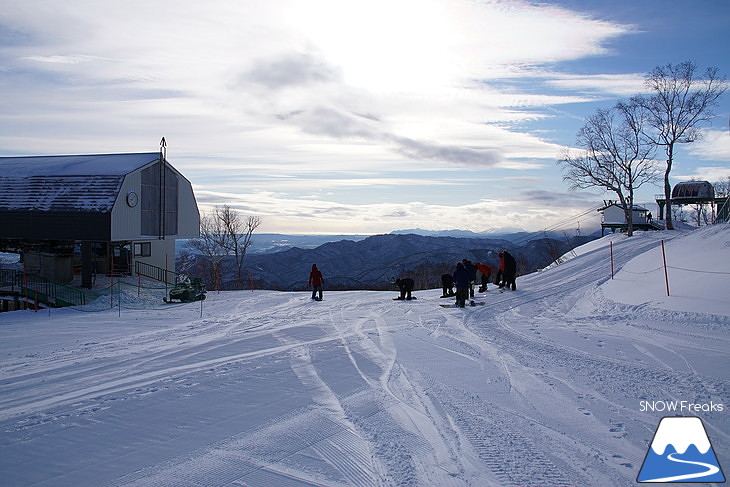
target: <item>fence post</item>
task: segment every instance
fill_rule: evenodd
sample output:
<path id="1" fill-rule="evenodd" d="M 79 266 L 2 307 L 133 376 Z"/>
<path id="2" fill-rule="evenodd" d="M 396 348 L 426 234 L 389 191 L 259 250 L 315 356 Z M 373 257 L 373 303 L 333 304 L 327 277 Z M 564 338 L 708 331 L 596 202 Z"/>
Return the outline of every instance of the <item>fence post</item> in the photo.
<path id="1" fill-rule="evenodd" d="M 25 299 L 26 305 L 25 309 L 27 309 L 28 305 L 29 297 L 28 290 L 27 271 L 26 262 L 24 258 L 23 265 L 23 279 L 22 283 L 23 289 L 23 294 L 25 295 Z"/>
<path id="2" fill-rule="evenodd" d="M 666 289 L 666 296 L 670 296 L 667 268 L 665 251 L 664 240 L 661 240 L 662 253 L 664 270 Z"/>

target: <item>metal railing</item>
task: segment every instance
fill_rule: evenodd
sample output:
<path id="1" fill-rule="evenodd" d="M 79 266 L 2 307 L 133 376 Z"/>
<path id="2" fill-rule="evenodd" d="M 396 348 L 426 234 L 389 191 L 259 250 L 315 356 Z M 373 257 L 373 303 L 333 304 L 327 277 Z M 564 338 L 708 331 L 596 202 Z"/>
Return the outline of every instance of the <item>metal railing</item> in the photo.
<path id="1" fill-rule="evenodd" d="M 135 274 L 141 276 L 161 282 L 164 282 L 170 284 L 175 284 L 179 273 L 143 262 L 135 261 Z"/>
<path id="2" fill-rule="evenodd" d="M 10 287 L 11 292 L 25 296 L 30 299 L 49 305 L 62 307 L 67 306 L 76 306 L 86 304 L 86 297 L 84 291 L 63 284 L 55 281 L 32 274 L 24 274 L 22 271 L 10 269 L 2 269 L 0 272 L 0 286 L 5 287 Z"/>

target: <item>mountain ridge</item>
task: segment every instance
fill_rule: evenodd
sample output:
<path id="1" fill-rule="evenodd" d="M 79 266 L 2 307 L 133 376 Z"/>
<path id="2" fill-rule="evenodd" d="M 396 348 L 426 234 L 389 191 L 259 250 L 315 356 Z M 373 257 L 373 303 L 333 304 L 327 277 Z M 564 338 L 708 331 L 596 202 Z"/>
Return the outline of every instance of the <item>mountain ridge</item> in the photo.
<path id="1" fill-rule="evenodd" d="M 441 288 L 440 276 L 445 273 L 453 273 L 456 263 L 463 259 L 489 264 L 496 275 L 498 267 L 498 252 L 507 248 L 514 256 L 518 264 L 518 274 L 525 274 L 545 267 L 573 248 L 595 238 L 591 236 L 561 239 L 537 238 L 521 245 L 502 239 L 446 237 L 435 237 L 412 234 L 392 234 L 372 235 L 359 241 L 345 240 L 325 243 L 312 249 L 292 248 L 274 253 L 247 255 L 244 262 L 245 283 L 235 283 L 231 264 L 232 256 L 225 263 L 222 284 L 224 289 L 253 285 L 255 288 L 288 291 L 309 289 L 308 277 L 313 263 L 324 273 L 325 289 L 336 290 L 355 289 L 378 290 L 394 289 L 393 282 L 400 277 L 410 277 L 414 279 L 417 289 Z"/>

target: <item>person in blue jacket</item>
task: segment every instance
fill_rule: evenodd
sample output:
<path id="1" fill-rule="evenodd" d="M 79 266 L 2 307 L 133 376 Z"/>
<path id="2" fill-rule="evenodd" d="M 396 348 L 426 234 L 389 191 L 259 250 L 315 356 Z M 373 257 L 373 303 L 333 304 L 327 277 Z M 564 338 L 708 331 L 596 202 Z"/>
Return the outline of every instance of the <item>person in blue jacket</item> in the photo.
<path id="1" fill-rule="evenodd" d="M 456 305 L 459 307 L 465 307 L 466 301 L 469 297 L 469 291 L 471 280 L 471 276 L 470 274 L 461 262 L 458 262 L 454 274 L 453 273 L 454 284 L 456 288 Z"/>

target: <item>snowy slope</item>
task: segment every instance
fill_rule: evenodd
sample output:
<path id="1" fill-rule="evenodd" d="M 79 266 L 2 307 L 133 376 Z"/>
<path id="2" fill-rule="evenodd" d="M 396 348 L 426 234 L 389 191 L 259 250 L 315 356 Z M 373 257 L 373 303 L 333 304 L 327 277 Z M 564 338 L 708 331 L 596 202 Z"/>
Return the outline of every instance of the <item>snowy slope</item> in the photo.
<path id="1" fill-rule="evenodd" d="M 730 465 L 730 410 L 702 410 L 707 405 L 727 404 L 730 383 L 729 336 L 730 226 L 724 225 L 688 232 L 640 233 L 631 238 L 614 234 L 580 248 L 573 258 L 552 269 L 518 278 L 518 291 L 501 293 L 492 287 L 477 299 L 488 304 L 467 309 L 441 308 L 440 290 L 418 292 L 416 302 L 392 302 L 395 292 L 326 292 L 324 302 L 311 302 L 308 293 L 252 292 L 210 293 L 201 310 L 200 303 L 143 310 L 121 307 L 95 312 L 71 309 L 0 314 L 0 469 L 4 486 L 375 486 L 379 485 L 490 486 L 632 486 L 661 417 L 677 413 L 645 409 L 647 401 L 663 405 L 677 400 L 702 406 L 690 415 L 701 416 L 721 465 Z M 661 261 L 661 239 L 665 240 L 671 291 L 667 298 Z M 613 244 L 615 276 L 611 280 L 608 244 Z"/>

